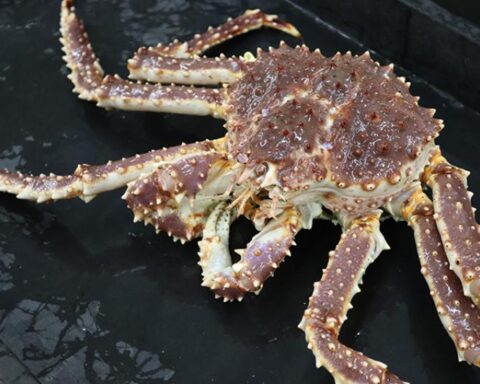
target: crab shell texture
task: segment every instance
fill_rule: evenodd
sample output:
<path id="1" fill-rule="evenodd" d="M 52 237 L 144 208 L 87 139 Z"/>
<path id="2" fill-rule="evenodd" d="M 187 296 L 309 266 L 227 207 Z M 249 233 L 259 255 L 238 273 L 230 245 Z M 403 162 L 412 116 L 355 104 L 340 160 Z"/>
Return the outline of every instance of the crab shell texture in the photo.
<path id="1" fill-rule="evenodd" d="M 256 60 L 244 61 L 242 78 L 226 88 L 227 100 L 226 109 L 229 153 L 232 158 L 252 169 L 261 180 L 263 186 L 278 186 L 285 192 L 289 192 L 293 203 L 300 203 L 314 199 L 335 212 L 364 212 L 383 205 L 419 177 L 434 146 L 433 141 L 442 127 L 442 121 L 433 118 L 434 110 L 419 107 L 418 98 L 411 95 L 404 78 L 396 77 L 391 66 L 381 66 L 370 58 L 369 53 L 359 56 L 337 54 L 331 58 L 325 57 L 317 50 L 312 53 L 305 45 L 292 48 L 283 43 L 276 49 L 271 49 L 267 52 L 259 50 Z"/>

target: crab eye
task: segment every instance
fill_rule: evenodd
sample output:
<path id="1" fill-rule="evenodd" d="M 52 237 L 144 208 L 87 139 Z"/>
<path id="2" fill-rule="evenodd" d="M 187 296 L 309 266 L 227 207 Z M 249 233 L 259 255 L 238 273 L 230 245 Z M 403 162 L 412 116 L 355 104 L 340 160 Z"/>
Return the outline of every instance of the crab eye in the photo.
<path id="1" fill-rule="evenodd" d="M 268 169 L 268 164 L 264 162 L 265 163 L 258 164 L 255 168 L 255 173 L 257 176 L 261 176 L 267 173 Z"/>

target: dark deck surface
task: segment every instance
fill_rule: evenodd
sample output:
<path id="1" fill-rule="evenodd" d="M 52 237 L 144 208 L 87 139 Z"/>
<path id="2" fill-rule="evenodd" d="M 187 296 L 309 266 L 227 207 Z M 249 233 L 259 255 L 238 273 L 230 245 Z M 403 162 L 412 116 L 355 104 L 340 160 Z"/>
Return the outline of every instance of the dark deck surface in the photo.
<path id="1" fill-rule="evenodd" d="M 119 190 L 99 197 L 87 205 L 77 200 L 39 206 L 4 195 L 0 195 L 0 383 L 116 383 L 249 383 L 253 384 L 334 383 L 326 371 L 315 369 L 313 357 L 297 327 L 314 284 L 327 262 L 327 252 L 335 246 L 341 232 L 332 223 L 319 221 L 311 231 L 300 232 L 292 256 L 266 285 L 260 296 L 250 296 L 243 303 L 225 304 L 213 298 L 211 292 L 200 286 L 201 276 L 197 261 L 197 245 L 174 243 L 164 234 L 155 235 L 153 229 L 134 223 Z M 24 171 L 70 173 L 78 163 L 100 163 L 159 147 L 223 136 L 222 122 L 209 118 L 142 113 L 107 112 L 73 96 L 58 41 L 59 3 L 51 0 L 0 1 L 0 166 Z M 370 268 L 340 337 L 345 343 L 386 364 L 403 379 L 413 383 L 480 383 L 480 370 L 457 362 L 455 349 L 438 318 L 421 273 L 412 234 L 407 225 L 389 220 L 382 224 L 382 230 L 391 247 Z M 326 56 L 347 49 L 359 54 L 365 49 L 290 2 L 264 1 L 111 1 L 78 0 L 78 9 L 106 71 L 126 75 L 125 62 L 138 46 L 188 37 L 254 6 L 284 16 L 301 30 L 309 47 L 319 47 Z M 438 141 L 450 161 L 473 172 L 469 180 L 471 190 L 480 195 L 480 115 L 408 72 L 414 94 L 421 96 L 421 105 L 437 108 L 446 126 Z M 221 48 L 227 55 L 277 44 L 282 38 L 294 45 L 295 41 L 275 31 L 259 31 L 237 39 Z M 254 232 L 249 223 L 236 222 L 231 235 L 234 248 L 246 243 Z M 473 196 L 474 204 L 480 208 L 480 198 Z"/>

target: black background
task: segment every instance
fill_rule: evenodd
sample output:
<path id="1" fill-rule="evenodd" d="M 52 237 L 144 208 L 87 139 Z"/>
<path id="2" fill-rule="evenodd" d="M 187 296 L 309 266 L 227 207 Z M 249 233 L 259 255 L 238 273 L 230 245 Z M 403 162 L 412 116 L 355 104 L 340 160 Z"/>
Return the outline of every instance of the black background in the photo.
<path id="1" fill-rule="evenodd" d="M 473 0 L 465 0 L 461 1 L 455 0 L 436 0 L 435 2 L 437 3 L 454 14 L 465 18 L 469 20 L 477 25 L 480 25 L 480 2 Z"/>
<path id="2" fill-rule="evenodd" d="M 311 231 L 300 232 L 292 255 L 258 296 L 250 296 L 243 303 L 223 304 L 202 287 L 195 243 L 180 245 L 146 227 L 132 223 L 132 217 L 117 191 L 100 196 L 87 205 L 77 200 L 37 206 L 5 195 L 0 196 L 0 382 L 11 383 L 257 383 L 333 383 L 326 370 L 314 368 L 314 360 L 297 326 L 315 282 L 326 264 L 328 250 L 334 248 L 341 231 L 329 222 L 317 221 Z M 59 2 L 53 0 L 31 1 L 0 1 L 0 167 L 37 172 L 71 173 L 78 163 L 100 163 L 159 147 L 223 136 L 222 122 L 209 118 L 114 111 L 108 112 L 74 97 L 58 41 Z M 415 383 L 479 383 L 480 370 L 458 362 L 455 349 L 438 318 L 421 274 L 411 231 L 404 223 L 384 222 L 381 228 L 392 250 L 386 251 L 366 273 L 362 293 L 356 296 L 341 335 L 343 342 L 386 364 L 403 379 Z M 326 56 L 341 51 L 364 52 L 364 48 L 291 2 L 257 1 L 120 0 L 116 1 L 84 0 L 78 2 L 78 12 L 85 20 L 88 33 L 105 69 L 126 76 L 126 59 L 141 45 L 186 38 L 255 6 L 282 15 L 298 27 L 311 48 L 319 47 Z M 469 181 L 472 192 L 480 193 L 480 114 L 411 73 L 406 73 L 422 105 L 438 108 L 438 115 L 447 125 L 438 141 L 449 161 L 473 171 Z M 243 36 L 211 52 L 233 54 L 277 44 L 281 38 L 294 45 L 295 41 L 277 32 L 264 30 Z M 254 233 L 252 226 L 241 220 L 232 227 L 232 248 L 244 245 Z M 480 207 L 480 200 L 474 195 L 473 202 Z"/>

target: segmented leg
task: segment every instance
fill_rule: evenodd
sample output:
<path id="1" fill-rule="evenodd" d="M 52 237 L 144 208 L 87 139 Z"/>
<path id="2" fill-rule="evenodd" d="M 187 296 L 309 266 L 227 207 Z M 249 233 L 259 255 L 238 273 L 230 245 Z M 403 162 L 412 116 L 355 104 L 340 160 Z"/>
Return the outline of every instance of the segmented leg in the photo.
<path id="1" fill-rule="evenodd" d="M 373 262 L 380 252 L 388 247 L 379 230 L 379 214 L 354 221 L 348 230 L 342 235 L 341 240 L 335 250 L 330 253 L 330 260 L 320 282 L 314 283 L 314 290 L 299 327 L 305 332 L 309 347 L 315 355 L 317 368 L 323 366 L 333 375 L 336 383 L 354 384 L 361 383 L 403 383 L 400 379 L 388 371 L 385 365 L 343 345 L 338 339 L 340 328 L 346 316 L 352 298 L 359 290 L 358 286 L 368 265 Z"/>
<path id="2" fill-rule="evenodd" d="M 164 46 L 160 44 L 155 47 L 142 47 L 135 54 L 133 58 L 128 61 L 128 68 L 130 72 L 130 78 L 155 82 L 168 83 L 205 84 L 230 83 L 236 81 L 241 75 L 241 60 L 237 58 L 226 58 L 222 57 L 213 59 L 197 56 L 210 48 L 236 36 L 261 27 L 270 27 L 290 34 L 296 37 L 300 37 L 299 32 L 292 25 L 281 20 L 277 16 L 265 14 L 258 10 L 251 10 L 234 19 L 230 19 L 224 24 L 216 28 L 211 28 L 203 34 L 198 34 L 191 40 L 183 43 L 177 42 Z"/>
<path id="3" fill-rule="evenodd" d="M 68 76 L 74 84 L 74 92 L 78 93 L 80 98 L 87 100 L 94 100 L 99 87 L 102 83 L 104 72 L 89 42 L 87 34 L 85 32 L 83 23 L 74 13 L 75 9 L 73 5 L 73 0 L 63 0 L 61 7 L 61 15 L 60 26 L 62 49 L 65 54 L 64 59 L 72 73 Z"/>
<path id="4" fill-rule="evenodd" d="M 464 296 L 461 283 L 457 276 L 450 268 L 440 234 L 434 219 L 434 207 L 426 195 L 419 189 L 407 202 L 402 211 L 404 217 L 413 229 L 421 264 L 421 271 L 427 282 L 441 321 L 456 346 L 459 360 L 480 366 L 480 310 L 468 297 Z"/>
<path id="5" fill-rule="evenodd" d="M 213 58 L 200 57 L 188 58 L 174 58 L 161 56 L 156 53 L 152 52 L 151 48 L 143 48 L 139 49 L 134 57 L 128 61 L 128 66 L 130 73 L 129 78 L 159 83 L 195 84 L 199 85 L 204 84 L 233 83 L 241 77 L 242 73 L 242 59 L 221 57 Z"/>
<path id="6" fill-rule="evenodd" d="M 249 243 L 245 249 L 240 251 L 241 260 L 232 265 L 231 257 L 228 246 L 229 242 L 229 228 L 232 220 L 230 210 L 226 208 L 226 203 L 219 203 L 210 215 L 206 224 L 202 239 L 199 243 L 200 251 L 200 260 L 199 264 L 202 268 L 203 281 L 202 286 L 208 287 L 214 291 L 217 297 L 223 297 L 224 301 L 237 300 L 241 301 L 245 292 L 259 292 L 265 280 L 270 277 L 286 256 L 290 254 L 289 249 L 293 244 L 294 235 L 301 229 L 301 219 L 298 212 L 293 208 L 285 210 L 279 217 L 271 220 Z"/>
<path id="7" fill-rule="evenodd" d="M 102 107 L 129 110 L 173 113 L 199 115 L 210 115 L 216 117 L 222 117 L 224 113 L 222 105 L 223 99 L 223 89 L 196 88 L 185 86 L 170 86 L 136 83 L 125 80 L 117 76 L 112 76 L 108 75 L 104 79 L 93 100 L 97 101 L 97 105 Z"/>
<path id="8" fill-rule="evenodd" d="M 299 31 L 291 24 L 281 20 L 275 15 L 266 14 L 257 9 L 255 10 L 248 10 L 242 15 L 233 19 L 229 19 L 223 24 L 215 28 L 209 27 L 205 33 L 195 35 L 193 39 L 183 43 L 176 41 L 170 44 L 166 45 L 159 44 L 155 47 L 148 48 L 152 55 L 154 54 L 166 57 L 186 58 L 201 54 L 210 48 L 241 34 L 263 27 L 273 28 L 282 31 L 295 37 L 301 37 Z M 135 60 L 139 52 L 132 58 Z"/>
<path id="9" fill-rule="evenodd" d="M 68 66 L 71 70 L 69 77 L 74 85 L 74 91 L 78 93 L 80 98 L 97 102 L 98 105 L 107 108 L 115 108 L 131 110 L 180 113 L 188 114 L 221 116 L 223 112 L 222 103 L 222 91 L 218 89 L 205 89 L 177 86 L 166 86 L 136 83 L 122 79 L 117 76 L 103 76 L 103 72 L 90 44 L 82 22 L 76 15 L 72 0 L 64 0 L 62 4 L 61 19 L 61 31 L 63 48 L 66 54 L 64 57 Z"/>
<path id="10" fill-rule="evenodd" d="M 0 170 L 0 192 L 5 192 L 17 195 L 18 198 L 40 202 L 78 197 L 86 201 L 90 200 L 100 193 L 112 190 L 123 186 L 145 173 L 149 173 L 161 166 L 177 162 L 179 158 L 186 159 L 194 159 L 215 156 L 220 152 L 224 151 L 224 138 L 213 141 L 206 141 L 198 143 L 173 147 L 154 151 L 102 165 L 79 165 L 72 175 L 62 176 L 52 174 L 48 175 L 31 176 L 16 172 L 10 172 L 6 170 Z"/>
<path id="11" fill-rule="evenodd" d="M 468 172 L 449 164 L 439 151 L 433 158 L 425 173 L 426 181 L 432 189 L 433 197 L 434 215 L 445 249 L 451 267 L 462 283 L 464 294 L 472 298 L 476 305 L 480 307 L 480 228 L 476 222 L 474 213 L 471 203 L 471 194 L 467 189 L 467 180 Z"/>

